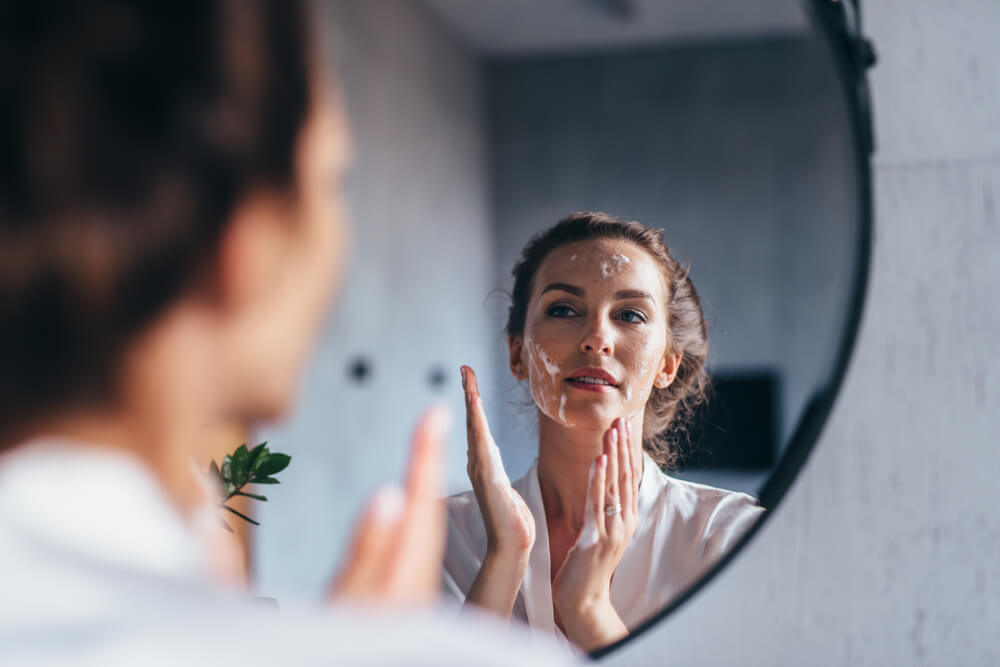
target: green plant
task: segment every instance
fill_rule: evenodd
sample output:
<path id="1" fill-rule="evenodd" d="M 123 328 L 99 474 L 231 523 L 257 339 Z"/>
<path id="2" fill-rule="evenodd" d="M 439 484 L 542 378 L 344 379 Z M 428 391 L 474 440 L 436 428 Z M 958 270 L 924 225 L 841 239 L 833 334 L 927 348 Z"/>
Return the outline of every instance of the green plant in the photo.
<path id="1" fill-rule="evenodd" d="M 222 492 L 220 507 L 254 525 L 261 525 L 257 521 L 227 505 L 226 501 L 235 496 L 241 496 L 267 502 L 266 496 L 242 491 L 249 484 L 279 484 L 274 475 L 283 470 L 289 465 L 291 458 L 288 454 L 268 451 L 267 442 L 262 442 L 249 451 L 245 443 L 240 445 L 233 454 L 225 456 L 220 467 L 213 459 L 209 466 L 209 473 L 220 485 Z M 232 533 L 232 528 L 223 520 L 224 527 Z"/>

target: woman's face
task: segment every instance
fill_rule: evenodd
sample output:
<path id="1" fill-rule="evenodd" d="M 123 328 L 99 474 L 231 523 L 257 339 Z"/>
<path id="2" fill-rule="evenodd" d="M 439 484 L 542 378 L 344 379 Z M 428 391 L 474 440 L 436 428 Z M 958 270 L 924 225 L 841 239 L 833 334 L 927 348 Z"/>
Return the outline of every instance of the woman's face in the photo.
<path id="1" fill-rule="evenodd" d="M 315 102 L 298 140 L 296 169 L 297 181 L 293 208 L 261 214 L 268 220 L 259 226 L 265 229 L 256 245 L 263 250 L 244 254 L 251 257 L 245 266 L 259 277 L 253 289 L 254 295 L 238 322 L 236 341 L 227 347 L 233 351 L 235 363 L 231 383 L 235 397 L 235 409 L 245 420 L 271 419 L 288 411 L 294 399 L 301 372 L 329 310 L 341 278 L 347 243 L 346 209 L 342 181 L 350 159 L 350 138 L 344 111 L 336 99 L 328 95 Z"/>
<path id="2" fill-rule="evenodd" d="M 642 411 L 654 385 L 666 386 L 673 380 L 680 356 L 669 351 L 667 314 L 668 292 L 661 267 L 647 251 L 629 241 L 601 239 L 570 243 L 551 252 L 542 262 L 534 277 L 523 337 L 510 337 L 511 366 L 515 376 L 528 378 L 533 399 L 546 417 L 563 425 L 588 430 L 605 430 L 616 417 L 630 418 Z"/>

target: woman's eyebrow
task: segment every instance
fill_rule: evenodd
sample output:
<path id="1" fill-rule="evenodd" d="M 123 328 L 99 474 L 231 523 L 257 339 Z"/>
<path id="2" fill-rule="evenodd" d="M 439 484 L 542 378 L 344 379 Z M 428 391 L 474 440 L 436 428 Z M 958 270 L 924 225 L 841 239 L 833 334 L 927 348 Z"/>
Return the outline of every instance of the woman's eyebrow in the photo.
<path id="1" fill-rule="evenodd" d="M 621 290 L 616 293 L 616 299 L 645 299 L 655 303 L 655 300 L 651 294 L 645 291 L 636 289 L 631 289 L 627 290 Z"/>
<path id="2" fill-rule="evenodd" d="M 542 290 L 541 294 L 544 294 L 550 291 L 559 290 L 567 292 L 576 296 L 583 296 L 585 291 L 581 288 L 570 284 L 554 282 L 548 285 Z"/>

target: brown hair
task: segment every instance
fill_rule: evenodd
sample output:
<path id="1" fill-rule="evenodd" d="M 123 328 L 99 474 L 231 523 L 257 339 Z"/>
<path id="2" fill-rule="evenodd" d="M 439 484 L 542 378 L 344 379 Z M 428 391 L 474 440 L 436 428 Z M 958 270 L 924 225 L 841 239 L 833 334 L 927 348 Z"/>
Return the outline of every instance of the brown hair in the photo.
<path id="1" fill-rule="evenodd" d="M 0 448 L 29 423 L 61 410 L 108 403 L 116 397 L 115 381 L 125 346 L 210 268 L 224 225 L 243 196 L 259 186 L 294 196 L 296 140 L 311 104 L 303 6 L 296 2 L 257 0 L 177 0 L 169 2 L 39 0 L 4 3 L 0 13 L 0 251 Z"/>
<path id="2" fill-rule="evenodd" d="M 577 212 L 565 217 L 556 224 L 534 236 L 523 249 L 521 257 L 512 270 L 514 281 L 506 330 L 508 335 L 522 336 L 535 274 L 543 260 L 555 249 L 574 242 L 597 239 L 610 239 L 628 241 L 648 252 L 661 266 L 668 290 L 668 341 L 674 351 L 682 354 L 678 372 L 673 382 L 666 388 L 654 388 L 645 408 L 643 436 L 643 447 L 659 465 L 669 467 L 677 462 L 680 436 L 685 433 L 699 405 L 706 400 L 709 384 L 705 364 L 708 350 L 707 327 L 698 295 L 686 269 L 673 258 L 660 230 L 598 212 Z"/>

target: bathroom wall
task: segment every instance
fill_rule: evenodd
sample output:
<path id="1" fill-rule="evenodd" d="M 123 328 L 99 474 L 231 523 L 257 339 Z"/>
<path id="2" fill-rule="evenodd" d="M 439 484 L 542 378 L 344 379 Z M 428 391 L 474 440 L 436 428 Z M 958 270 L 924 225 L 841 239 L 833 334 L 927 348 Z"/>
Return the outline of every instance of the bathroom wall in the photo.
<path id="1" fill-rule="evenodd" d="M 498 286 L 511 287 L 510 271 L 527 239 L 573 210 L 600 210 L 662 228 L 674 255 L 690 268 L 710 325 L 710 367 L 723 372 L 771 369 L 780 377 L 779 437 L 783 443 L 831 362 L 845 301 L 855 239 L 851 223 L 852 188 L 844 112 L 837 100 L 833 69 L 820 41 L 806 35 L 688 41 L 676 45 L 496 58 L 487 66 Z M 525 388 L 519 387 L 506 369 L 506 345 L 497 345 L 496 432 L 512 474 L 521 474 L 537 451 L 536 418 Z M 495 331 L 504 328 L 503 299 L 494 299 Z"/>
<path id="2" fill-rule="evenodd" d="M 457 419 L 449 451 L 449 486 L 455 489 L 465 478 L 464 411 L 458 369 L 460 363 L 474 364 L 491 383 L 487 351 L 488 325 L 483 300 L 489 289 L 492 265 L 483 88 L 477 66 L 458 43 L 415 3 L 404 0 L 345 0 L 323 4 L 316 29 L 327 44 L 347 102 L 356 156 L 348 181 L 352 242 L 342 292 L 309 368 L 297 409 L 287 422 L 256 434 L 294 457 L 291 466 L 281 474 L 282 485 L 267 488 L 269 503 L 259 504 L 255 561 L 259 593 L 280 598 L 321 593 L 339 557 L 353 517 L 376 485 L 402 478 L 411 429 L 421 411 L 433 401 L 446 401 Z M 359 359 L 369 370 L 360 382 L 350 372 Z"/>

